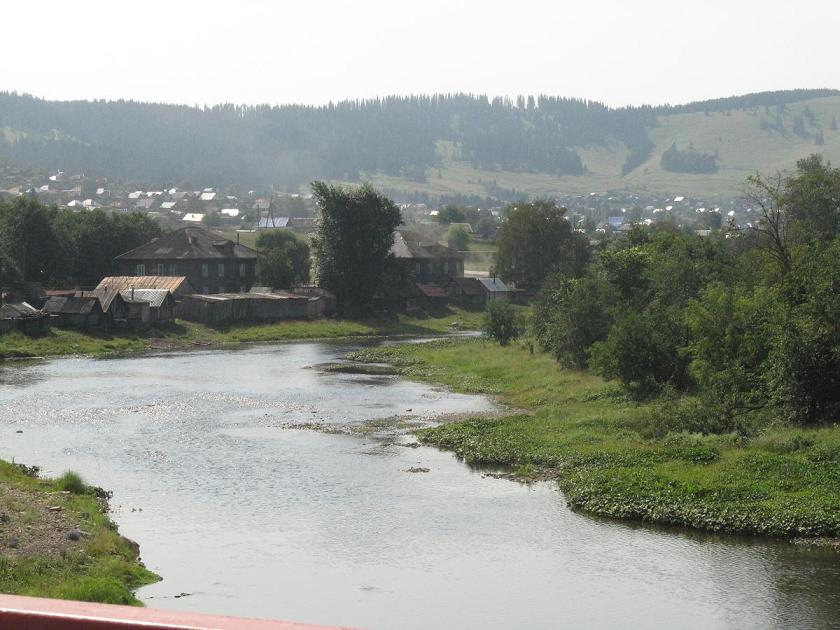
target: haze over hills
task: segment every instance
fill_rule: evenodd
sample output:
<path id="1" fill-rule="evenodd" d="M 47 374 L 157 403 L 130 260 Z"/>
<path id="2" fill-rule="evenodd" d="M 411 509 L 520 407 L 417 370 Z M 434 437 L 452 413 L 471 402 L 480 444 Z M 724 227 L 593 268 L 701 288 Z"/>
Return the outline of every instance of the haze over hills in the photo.
<path id="1" fill-rule="evenodd" d="M 20 166 L 75 172 L 139 183 L 258 187 L 296 191 L 315 178 L 348 181 L 370 180 L 399 197 L 458 195 L 510 199 L 522 194 L 547 195 L 612 190 L 728 197 L 737 196 L 748 174 L 793 168 L 796 160 L 816 151 L 835 163 L 840 161 L 840 90 L 789 90 L 710 100 L 686 105 L 612 109 L 596 102 L 545 96 L 512 100 L 470 95 L 411 96 L 332 104 L 325 106 L 218 106 L 205 108 L 120 101 L 49 101 L 9 92 L 0 93 L 0 161 Z"/>

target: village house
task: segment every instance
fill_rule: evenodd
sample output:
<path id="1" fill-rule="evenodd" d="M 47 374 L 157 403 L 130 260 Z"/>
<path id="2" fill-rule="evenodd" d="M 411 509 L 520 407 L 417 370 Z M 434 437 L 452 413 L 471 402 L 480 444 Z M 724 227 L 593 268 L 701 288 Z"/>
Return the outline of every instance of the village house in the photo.
<path id="1" fill-rule="evenodd" d="M 405 267 L 413 281 L 421 284 L 442 283 L 447 283 L 458 277 L 463 277 L 464 261 L 463 255 L 455 250 L 440 244 L 415 232 L 407 230 L 396 230 L 394 237 L 394 243 L 390 251 Z"/>
<path id="2" fill-rule="evenodd" d="M 186 227 L 159 238 L 115 258 L 122 274 L 134 276 L 185 276 L 194 289 L 204 294 L 248 291 L 255 281 L 258 251 L 229 240 L 200 227 Z"/>
<path id="3" fill-rule="evenodd" d="M 391 252 L 403 268 L 408 280 L 398 293 L 398 304 L 391 305 L 401 311 L 410 311 L 420 308 L 433 309 L 445 306 L 451 297 L 459 294 L 456 283 L 456 279 L 463 276 L 464 258 L 459 252 L 425 237 L 418 233 L 407 230 L 397 230 L 394 235 L 394 242 Z"/>

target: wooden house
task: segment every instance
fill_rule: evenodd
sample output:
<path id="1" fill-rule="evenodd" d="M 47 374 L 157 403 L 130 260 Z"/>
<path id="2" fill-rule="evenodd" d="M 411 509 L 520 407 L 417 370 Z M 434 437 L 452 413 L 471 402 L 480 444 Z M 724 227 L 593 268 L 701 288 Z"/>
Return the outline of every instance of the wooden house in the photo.
<path id="1" fill-rule="evenodd" d="M 224 238 L 201 227 L 185 227 L 118 256 L 116 260 L 122 274 L 134 276 L 185 276 L 194 289 L 203 294 L 248 291 L 254 283 L 258 255 L 257 251 Z"/>

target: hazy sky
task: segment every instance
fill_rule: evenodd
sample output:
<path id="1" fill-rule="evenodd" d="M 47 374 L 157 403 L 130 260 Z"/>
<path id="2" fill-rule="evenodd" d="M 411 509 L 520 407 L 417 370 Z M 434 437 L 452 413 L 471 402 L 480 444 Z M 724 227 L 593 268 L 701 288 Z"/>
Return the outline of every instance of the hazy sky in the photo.
<path id="1" fill-rule="evenodd" d="M 802 87 L 840 87 L 840 59 L 836 51 L 840 14 L 840 1 L 742 0 L 687 2 L 680 0 L 530 0 L 463 2 L 453 0 L 260 1 L 124 0 L 13 0 L 1 3 L 3 28 L 0 32 L 0 88 L 56 99 L 124 98 L 181 103 L 315 103 L 392 94 L 470 92 L 493 95 L 546 94 L 591 98 L 613 105 L 688 101 L 756 91 Z"/>

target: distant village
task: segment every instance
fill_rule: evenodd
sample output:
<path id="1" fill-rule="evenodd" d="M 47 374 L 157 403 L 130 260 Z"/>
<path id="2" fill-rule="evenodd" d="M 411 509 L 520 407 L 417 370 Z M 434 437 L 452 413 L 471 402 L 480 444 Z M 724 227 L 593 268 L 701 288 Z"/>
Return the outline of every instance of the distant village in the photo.
<path id="1" fill-rule="evenodd" d="M 305 236 L 317 229 L 317 213 L 310 195 L 251 190 L 238 194 L 209 187 L 198 189 L 173 187 L 157 190 L 140 190 L 107 181 L 59 171 L 44 176 L 4 166 L 0 170 L 0 199 L 30 195 L 42 202 L 79 213 L 99 209 L 109 213 L 141 212 L 168 229 L 167 234 L 117 257 L 113 264 L 118 273 L 103 278 L 95 288 L 43 287 L 31 282 L 6 293 L 0 311 L 0 332 L 15 328 L 38 335 L 52 326 L 82 330 L 106 330 L 125 325 L 170 323 L 176 318 L 213 324 L 234 321 L 270 321 L 330 316 L 335 310 L 335 295 L 309 284 L 282 291 L 256 285 L 259 253 L 240 238 L 260 230 L 284 228 Z M 431 310 L 452 304 L 470 308 L 484 308 L 490 300 L 527 302 L 524 292 L 494 276 L 492 250 L 460 251 L 444 245 L 445 230 L 454 226 L 439 222 L 439 209 L 423 203 L 402 203 L 401 210 L 405 226 L 396 232 L 392 251 L 410 278 L 398 293 L 397 303 L 381 304 L 383 308 L 405 312 Z M 569 209 L 567 217 L 577 231 L 586 233 L 594 240 L 629 232 L 633 226 L 671 221 L 705 235 L 722 226 L 749 228 L 752 210 L 736 200 L 718 206 L 681 195 L 657 199 L 632 193 L 594 193 L 558 196 L 558 203 Z M 462 227 L 476 242 L 492 243 L 496 225 L 502 219 L 503 207 L 490 205 L 483 216 L 492 217 L 492 227 L 480 236 L 469 222 L 454 224 Z"/>
<path id="2" fill-rule="evenodd" d="M 301 234 L 311 233 L 315 227 L 315 209 L 310 195 L 266 190 L 238 191 L 235 186 L 225 190 L 214 187 L 171 187 L 140 188 L 116 182 L 57 171 L 49 174 L 31 172 L 21 168 L 0 165 L 0 199 L 26 194 L 35 195 L 41 202 L 80 211 L 98 208 L 111 212 L 141 212 L 170 228 L 200 224 L 215 229 L 255 230 L 269 228 L 287 228 Z M 628 231 L 633 224 L 649 225 L 663 221 L 671 221 L 703 231 L 727 225 L 743 229 L 751 228 L 754 218 L 753 209 L 746 199 L 705 199 L 683 195 L 659 195 L 648 193 L 621 191 L 603 191 L 584 194 L 560 194 L 553 196 L 560 206 L 568 207 L 568 215 L 575 227 L 596 237 L 618 231 Z M 404 219 L 411 223 L 435 222 L 436 207 L 430 203 L 401 202 Z M 503 205 L 488 199 L 487 207 L 498 220 L 501 216 Z"/>

